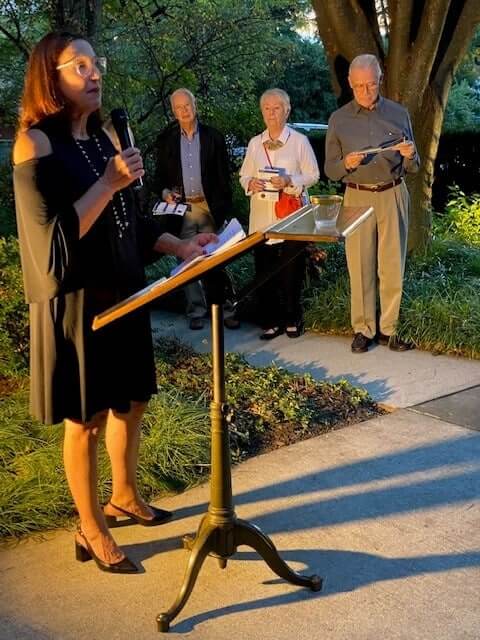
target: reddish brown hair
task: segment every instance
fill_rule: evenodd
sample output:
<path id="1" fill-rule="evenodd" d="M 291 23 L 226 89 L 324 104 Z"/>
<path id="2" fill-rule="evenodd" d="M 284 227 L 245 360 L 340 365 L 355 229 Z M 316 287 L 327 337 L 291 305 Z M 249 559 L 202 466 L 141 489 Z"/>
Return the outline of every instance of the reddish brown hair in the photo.
<path id="1" fill-rule="evenodd" d="M 21 111 L 18 126 L 19 131 L 24 131 L 49 116 L 60 113 L 65 110 L 64 99 L 59 87 L 57 66 L 59 57 L 62 51 L 74 40 L 86 40 L 81 36 L 66 32 L 51 32 L 42 38 L 33 49 L 28 64 L 24 84 L 24 89 L 21 102 Z"/>

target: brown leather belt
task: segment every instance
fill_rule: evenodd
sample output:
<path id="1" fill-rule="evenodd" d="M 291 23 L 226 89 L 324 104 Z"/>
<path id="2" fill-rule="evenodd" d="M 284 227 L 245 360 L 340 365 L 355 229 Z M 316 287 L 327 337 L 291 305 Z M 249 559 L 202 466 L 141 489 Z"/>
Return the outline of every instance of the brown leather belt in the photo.
<path id="1" fill-rule="evenodd" d="M 377 185 L 371 185 L 373 186 L 362 184 L 350 183 L 346 183 L 346 186 L 354 189 L 372 192 L 381 192 L 392 188 L 398 185 L 404 180 L 400 177 L 390 182 Z"/>
<path id="2" fill-rule="evenodd" d="M 194 197 L 186 197 L 186 202 L 189 203 L 198 203 L 206 201 L 204 196 L 196 196 Z"/>

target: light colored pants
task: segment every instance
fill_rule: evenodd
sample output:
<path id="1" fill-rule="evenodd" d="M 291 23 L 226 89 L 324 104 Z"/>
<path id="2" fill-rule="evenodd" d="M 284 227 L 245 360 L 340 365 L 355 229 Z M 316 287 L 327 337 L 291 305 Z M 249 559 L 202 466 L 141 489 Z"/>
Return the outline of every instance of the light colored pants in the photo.
<path id="1" fill-rule="evenodd" d="M 351 321 L 354 332 L 358 332 L 369 338 L 373 338 L 377 331 L 376 301 L 377 293 L 377 277 L 379 285 L 380 311 L 379 328 L 384 335 L 391 335 L 395 333 L 400 310 L 407 245 L 409 198 L 407 186 L 403 182 L 394 188 L 377 193 L 347 187 L 344 198 L 344 206 L 374 206 L 374 212 L 347 238 L 345 243 L 351 290 Z"/>

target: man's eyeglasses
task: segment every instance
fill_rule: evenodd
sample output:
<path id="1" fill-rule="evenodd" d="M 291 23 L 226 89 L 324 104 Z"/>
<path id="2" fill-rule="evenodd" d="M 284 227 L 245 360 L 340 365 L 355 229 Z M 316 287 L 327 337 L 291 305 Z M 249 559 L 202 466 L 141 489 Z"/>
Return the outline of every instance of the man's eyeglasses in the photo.
<path id="1" fill-rule="evenodd" d="M 352 84 L 352 89 L 358 91 L 363 90 L 372 91 L 379 87 L 379 83 L 377 82 L 370 82 L 366 83 L 360 83 Z"/>
<path id="2" fill-rule="evenodd" d="M 89 78 L 94 72 L 95 68 L 101 76 L 105 75 L 107 70 L 107 61 L 106 57 L 76 56 L 70 60 L 57 66 L 56 69 L 59 70 L 66 67 L 73 66 L 77 74 L 83 78 Z"/>

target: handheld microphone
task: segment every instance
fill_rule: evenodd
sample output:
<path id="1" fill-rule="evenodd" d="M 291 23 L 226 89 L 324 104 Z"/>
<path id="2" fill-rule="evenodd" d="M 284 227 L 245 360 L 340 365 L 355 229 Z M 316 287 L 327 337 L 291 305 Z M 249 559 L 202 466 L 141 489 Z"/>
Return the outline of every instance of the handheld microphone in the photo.
<path id="1" fill-rule="evenodd" d="M 122 151 L 123 150 L 134 146 L 129 127 L 128 115 L 125 109 L 121 108 L 116 108 L 111 111 L 111 121 L 119 140 Z M 143 187 L 143 181 L 141 176 L 132 183 L 133 188 L 138 190 Z"/>

